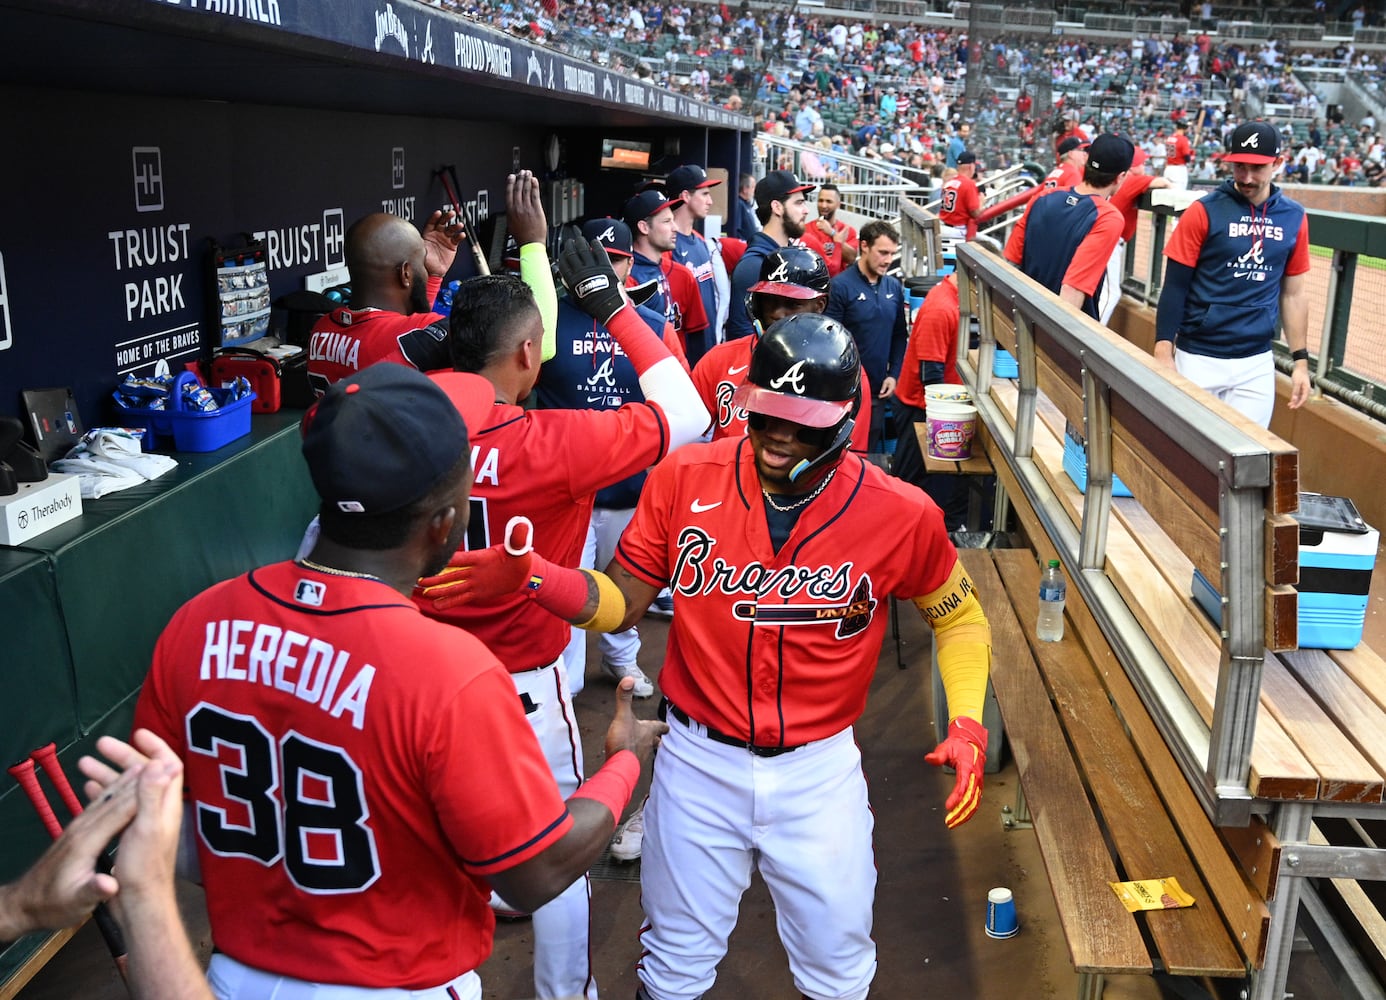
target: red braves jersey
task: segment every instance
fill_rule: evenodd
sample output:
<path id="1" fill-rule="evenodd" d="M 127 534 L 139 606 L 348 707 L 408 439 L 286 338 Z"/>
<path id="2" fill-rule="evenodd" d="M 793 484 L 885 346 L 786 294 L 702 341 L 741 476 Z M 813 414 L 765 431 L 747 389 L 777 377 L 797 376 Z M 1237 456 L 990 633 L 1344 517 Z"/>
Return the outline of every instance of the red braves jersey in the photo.
<path id="1" fill-rule="evenodd" d="M 960 308 L 956 281 L 950 276 L 930 289 L 914 322 L 895 393 L 901 401 L 918 409 L 926 409 L 924 386 L 920 376 L 921 362 L 944 362 L 944 383 L 961 384 L 962 380 L 956 368 L 957 343 Z"/>
<path id="2" fill-rule="evenodd" d="M 1106 267 L 1124 224 L 1121 214 L 1104 198 L 1060 189 L 1030 202 L 1021 218 L 1013 228 L 1004 250 L 1005 258 L 1018 265 L 1023 263 L 1027 226 L 1033 214 L 1045 199 L 1064 199 L 1074 211 L 1066 212 L 1059 208 L 1064 202 L 1046 202 L 1039 211 L 1058 220 L 1059 230 L 1041 228 L 1040 238 L 1052 252 L 1048 255 L 1049 272 L 1061 261 L 1061 253 L 1073 245 L 1072 255 L 1065 264 L 1061 280 L 1055 285 L 1038 272 L 1030 274 L 1057 294 L 1062 285 L 1070 285 L 1092 298 L 1106 273 Z"/>
<path id="3" fill-rule="evenodd" d="M 829 238 L 819 229 L 816 218 L 806 224 L 805 231 L 798 240 L 820 255 L 824 260 L 830 275 L 837 275 L 844 267 L 842 248 L 844 244 L 853 248 L 858 248 L 858 235 L 855 229 L 841 220 L 833 220 L 834 236 Z"/>
<path id="4" fill-rule="evenodd" d="M 747 411 L 731 404 L 734 391 L 745 381 L 756 337 L 744 337 L 722 343 L 708 351 L 699 362 L 692 374 L 694 386 L 713 419 L 712 440 L 746 436 Z M 862 371 L 862 401 L 852 433 L 851 450 L 867 454 L 872 402 L 869 380 Z"/>
<path id="5" fill-rule="evenodd" d="M 678 334 L 682 346 L 686 349 L 686 338 L 707 329 L 711 321 L 707 315 L 697 277 L 688 267 L 673 259 L 672 252 L 667 251 L 659 258 L 659 269 L 667 286 L 666 295 L 675 315 L 669 318 Z"/>
<path id="6" fill-rule="evenodd" d="M 1134 236 L 1138 221 L 1137 203 L 1142 195 L 1146 192 L 1155 178 L 1145 174 L 1129 173 L 1110 199 L 1110 203 L 1121 212 L 1124 222 L 1122 237 L 1128 243 Z"/>
<path id="7" fill-rule="evenodd" d="M 534 550 L 550 561 L 574 569 L 579 563 L 596 491 L 647 468 L 663 458 L 669 446 L 669 425 L 659 405 L 642 401 L 607 410 L 526 410 L 513 404 L 495 404 L 485 425 L 469 435 L 474 479 L 465 547 L 475 551 L 503 541 L 506 523 L 520 514 L 532 520 Z M 518 593 L 491 605 L 469 605 L 438 612 L 422 597 L 415 598 L 426 615 L 464 628 L 481 639 L 509 670 L 516 673 L 554 663 L 571 638 L 571 626 Z M 442 374 L 436 380 L 447 392 L 453 384 Z M 644 324 L 644 320 L 632 313 L 628 321 Z"/>
<path id="8" fill-rule="evenodd" d="M 166 740 L 185 763 L 188 801 L 193 807 L 211 927 L 217 949 L 255 968 L 310 981 L 414 989 L 438 985 L 480 965 L 489 954 L 494 926 L 484 877 L 534 857 L 565 834 L 572 822 L 509 680 L 492 654 L 470 634 L 426 621 L 409 601 L 381 581 L 328 575 L 284 561 L 216 585 L 181 607 L 160 637 L 134 719 Z"/>
<path id="9" fill-rule="evenodd" d="M 431 312 L 408 315 L 372 308 L 357 310 L 341 307 L 320 318 L 314 326 L 310 338 L 308 366 L 309 377 L 318 396 L 322 396 L 328 386 L 377 362 L 385 361 L 407 365 L 426 372 L 450 367 L 447 317 Z M 426 287 L 429 301 L 437 299 L 441 278 L 429 277 Z"/>
<path id="10" fill-rule="evenodd" d="M 976 183 L 971 177 L 956 175 L 943 185 L 939 215 L 940 221 L 947 225 L 964 228 L 972 222 L 973 213 L 980 209 L 980 197 Z"/>
<path id="11" fill-rule="evenodd" d="M 958 559 L 937 506 L 924 493 L 851 454 L 844 457 L 823 493 L 804 507 L 786 543 L 776 552 L 772 546 L 749 438 L 682 447 L 652 471 L 634 516 L 615 553 L 622 566 L 649 585 L 672 587 L 676 607 L 659 684 L 672 703 L 701 723 L 761 746 L 796 745 L 834 735 L 854 723 L 863 709 L 886 627 L 886 596 L 909 598 L 929 594 L 944 585 Z"/>
<path id="12" fill-rule="evenodd" d="M 1177 132 L 1166 139 L 1166 165 L 1187 165 L 1192 156 L 1193 150 L 1185 134 Z"/>
<path id="13" fill-rule="evenodd" d="M 1040 187 L 1033 192 L 1031 199 L 1056 188 L 1065 187 L 1072 187 L 1081 182 L 1083 177 L 1083 170 L 1071 162 L 1065 162 L 1058 165 L 1047 175 Z"/>

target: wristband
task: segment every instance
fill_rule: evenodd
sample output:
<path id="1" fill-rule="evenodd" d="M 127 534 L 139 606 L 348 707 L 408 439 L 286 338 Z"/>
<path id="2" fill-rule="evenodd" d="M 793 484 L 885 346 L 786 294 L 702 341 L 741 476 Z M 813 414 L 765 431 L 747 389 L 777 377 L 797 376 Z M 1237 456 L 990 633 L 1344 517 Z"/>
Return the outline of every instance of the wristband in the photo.
<path id="1" fill-rule="evenodd" d="M 629 802 L 640 776 L 640 761 L 632 751 L 624 749 L 611 756 L 597 772 L 585 781 L 572 797 L 590 799 L 607 807 L 612 815 L 614 829 Z"/>
<path id="2" fill-rule="evenodd" d="M 530 580 L 524 585 L 524 592 L 532 596 L 541 607 L 560 618 L 570 622 L 583 612 L 588 596 L 588 576 L 582 571 L 556 565 L 544 559 L 536 553 L 531 554 Z"/>
<path id="3" fill-rule="evenodd" d="M 1305 349 L 1301 348 L 1301 349 L 1291 351 L 1290 354 L 1293 362 L 1303 361 L 1307 362 L 1309 359 L 1309 352 Z"/>

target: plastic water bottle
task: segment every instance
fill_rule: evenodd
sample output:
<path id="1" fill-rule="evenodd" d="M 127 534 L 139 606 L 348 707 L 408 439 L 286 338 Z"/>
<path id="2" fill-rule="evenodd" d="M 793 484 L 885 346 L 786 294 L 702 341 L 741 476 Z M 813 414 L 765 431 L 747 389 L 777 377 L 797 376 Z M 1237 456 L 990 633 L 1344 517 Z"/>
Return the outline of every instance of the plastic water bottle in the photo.
<path id="1" fill-rule="evenodd" d="M 1040 641 L 1056 642 L 1062 640 L 1064 628 L 1063 614 L 1066 596 L 1066 580 L 1061 570 L 1059 561 L 1050 559 L 1041 579 L 1039 591 L 1039 607 L 1037 625 L 1037 636 Z"/>

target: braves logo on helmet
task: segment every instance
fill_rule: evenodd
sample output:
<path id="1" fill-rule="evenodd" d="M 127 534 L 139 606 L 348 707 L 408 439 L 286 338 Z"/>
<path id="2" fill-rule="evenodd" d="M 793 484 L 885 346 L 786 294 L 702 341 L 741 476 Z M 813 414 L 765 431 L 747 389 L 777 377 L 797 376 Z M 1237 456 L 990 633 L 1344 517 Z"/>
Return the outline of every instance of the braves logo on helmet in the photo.
<path id="1" fill-rule="evenodd" d="M 609 226 L 604 230 L 595 236 L 596 239 L 604 244 L 613 244 L 615 240 L 615 231 L 614 226 Z"/>
<path id="2" fill-rule="evenodd" d="M 787 281 L 789 274 L 789 265 L 787 260 L 782 257 L 778 261 L 777 265 L 767 274 L 763 275 L 763 280 L 770 282 L 782 282 Z"/>
<path id="3" fill-rule="evenodd" d="M 783 391 L 787 384 L 797 395 L 803 395 L 805 391 L 803 370 L 805 362 L 799 359 L 791 367 L 778 377 L 771 379 L 768 384 L 771 389 Z"/>

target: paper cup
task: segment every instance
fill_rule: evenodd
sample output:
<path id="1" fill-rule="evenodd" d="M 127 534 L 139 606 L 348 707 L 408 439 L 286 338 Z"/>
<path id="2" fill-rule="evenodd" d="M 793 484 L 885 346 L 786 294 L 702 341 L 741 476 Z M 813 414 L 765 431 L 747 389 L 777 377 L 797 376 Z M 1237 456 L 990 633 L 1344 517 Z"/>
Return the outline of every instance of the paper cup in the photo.
<path id="1" fill-rule="evenodd" d="M 927 455 L 935 459 L 960 461 L 971 457 L 976 423 L 976 408 L 970 404 L 950 403 L 943 401 L 936 401 L 929 404 L 926 410 Z"/>
<path id="2" fill-rule="evenodd" d="M 1018 933 L 1019 928 L 1013 895 L 1009 888 L 998 887 L 990 890 L 988 894 L 987 911 L 985 930 L 989 937 L 1001 939 L 1012 937 Z"/>

